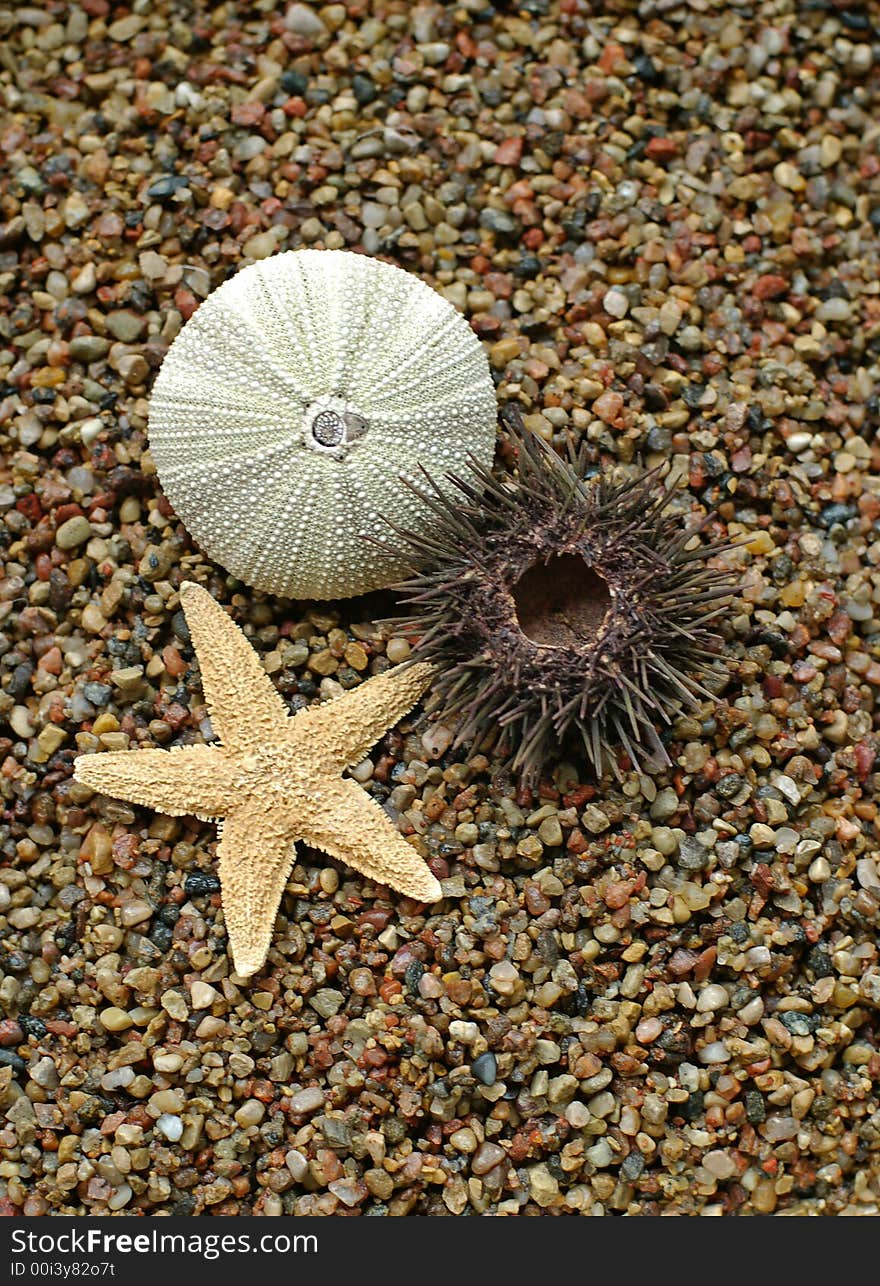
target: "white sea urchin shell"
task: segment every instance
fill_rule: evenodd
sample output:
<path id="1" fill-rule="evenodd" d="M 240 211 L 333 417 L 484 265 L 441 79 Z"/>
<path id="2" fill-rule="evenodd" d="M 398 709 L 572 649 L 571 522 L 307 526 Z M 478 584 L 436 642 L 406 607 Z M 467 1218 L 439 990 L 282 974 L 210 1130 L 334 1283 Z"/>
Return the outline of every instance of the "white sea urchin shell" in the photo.
<path id="1" fill-rule="evenodd" d="M 253 587 L 289 597 L 319 599 L 358 594 L 393 583 L 407 566 L 362 537 L 386 534 L 381 515 L 421 532 L 431 527 L 432 511 L 400 481 L 418 479 L 423 465 L 445 490 L 445 477 L 470 455 L 490 466 L 495 440 L 496 401 L 485 353 L 463 316 L 424 282 L 396 266 L 348 251 L 302 250 L 283 253 L 243 269 L 206 299 L 172 344 L 154 385 L 149 418 L 150 444 L 162 486 L 175 511 L 208 555 Z"/>

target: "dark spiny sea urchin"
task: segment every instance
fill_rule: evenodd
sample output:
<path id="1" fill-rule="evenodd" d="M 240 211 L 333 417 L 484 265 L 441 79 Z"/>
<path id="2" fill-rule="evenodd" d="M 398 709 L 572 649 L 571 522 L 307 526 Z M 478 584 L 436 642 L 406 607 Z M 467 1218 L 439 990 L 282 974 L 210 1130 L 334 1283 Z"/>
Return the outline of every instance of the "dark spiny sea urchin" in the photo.
<path id="1" fill-rule="evenodd" d="M 518 479 L 501 479 L 472 461 L 470 478 L 452 478 L 459 495 L 450 500 L 428 482 L 420 489 L 434 509 L 435 523 L 428 536 L 394 528 L 418 571 L 397 589 L 411 613 L 395 621 L 414 641 L 414 659 L 429 661 L 437 671 L 428 708 L 460 716 L 455 744 L 473 744 L 495 729 L 501 729 L 500 749 L 524 780 L 534 783 L 550 751 L 573 739 L 580 742 L 595 771 L 620 770 L 610 749 L 617 744 L 638 766 L 640 744 L 669 762 L 655 725 L 670 723 L 678 711 L 712 695 L 694 677 L 719 669 L 715 623 L 733 589 L 731 574 L 709 564 L 728 545 L 695 541 L 695 528 L 685 526 L 656 470 L 619 485 L 602 476 L 586 480 L 583 453 L 568 462 L 523 428 L 517 414 L 505 417 L 518 458 Z"/>

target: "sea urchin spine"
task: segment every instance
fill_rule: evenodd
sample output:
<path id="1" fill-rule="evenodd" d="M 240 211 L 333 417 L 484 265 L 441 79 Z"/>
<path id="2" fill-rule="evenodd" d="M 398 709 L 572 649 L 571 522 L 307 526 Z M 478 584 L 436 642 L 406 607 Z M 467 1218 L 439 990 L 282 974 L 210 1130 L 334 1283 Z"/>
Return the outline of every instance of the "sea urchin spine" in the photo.
<path id="1" fill-rule="evenodd" d="M 620 746 L 637 766 L 642 746 L 667 759 L 656 725 L 669 724 L 681 709 L 711 695 L 697 679 L 719 669 L 715 623 L 734 587 L 729 571 L 710 564 L 729 545 L 694 540 L 700 531 L 683 524 L 656 469 L 621 485 L 601 476 L 585 480 L 583 454 L 569 463 L 523 428 L 517 414 L 506 418 L 518 459 L 518 479 L 499 478 L 477 461 L 470 461 L 471 476 L 451 478 L 458 494 L 451 499 L 429 478 L 420 491 L 435 513 L 429 535 L 394 527 L 417 571 L 397 589 L 411 613 L 399 620 L 415 643 L 413 657 L 436 667 L 430 708 L 459 717 L 456 744 L 472 744 L 498 728 L 512 768 L 533 784 L 550 752 L 575 737 L 596 771 L 618 766 L 611 747 Z"/>

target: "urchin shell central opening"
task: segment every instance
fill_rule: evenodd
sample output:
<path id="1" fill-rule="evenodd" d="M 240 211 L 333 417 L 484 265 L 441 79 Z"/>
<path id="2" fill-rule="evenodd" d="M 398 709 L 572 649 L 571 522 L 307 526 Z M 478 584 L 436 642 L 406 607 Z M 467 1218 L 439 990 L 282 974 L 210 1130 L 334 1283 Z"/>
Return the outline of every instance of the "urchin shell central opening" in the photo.
<path id="1" fill-rule="evenodd" d="M 611 591 L 606 580 L 578 554 L 564 553 L 533 564 L 527 568 L 512 589 L 516 617 L 523 634 L 539 647 L 568 648 L 590 646 L 598 639 L 613 602 Z"/>
<path id="2" fill-rule="evenodd" d="M 369 424 L 365 417 L 351 409 L 341 398 L 321 398 L 310 406 L 306 413 L 303 443 L 313 450 L 329 453 L 339 457 L 347 453 L 348 449 L 368 432 Z"/>

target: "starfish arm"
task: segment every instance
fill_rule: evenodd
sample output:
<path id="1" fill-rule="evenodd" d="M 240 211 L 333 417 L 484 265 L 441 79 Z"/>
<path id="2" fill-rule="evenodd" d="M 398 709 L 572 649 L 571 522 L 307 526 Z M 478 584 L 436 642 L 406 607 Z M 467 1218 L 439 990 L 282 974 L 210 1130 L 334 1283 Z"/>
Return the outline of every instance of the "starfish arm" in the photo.
<path id="1" fill-rule="evenodd" d="M 290 718 L 286 704 L 263 669 L 256 653 L 242 632 L 208 592 L 193 582 L 184 582 L 180 589 L 180 599 L 200 666 L 203 689 L 213 728 L 225 749 L 231 752 L 248 752 L 284 734 Z"/>
<path id="2" fill-rule="evenodd" d="M 169 750 L 151 750 L 120 751 L 80 755 L 75 759 L 73 773 L 76 780 L 94 791 L 148 807 L 162 813 L 175 816 L 192 815 L 208 818 L 220 817 L 228 807 L 232 785 L 232 766 L 220 748 L 203 745 L 193 745 Z"/>
<path id="3" fill-rule="evenodd" d="M 339 770 L 361 761 L 378 739 L 412 709 L 428 685 L 433 673 L 430 665 L 418 663 L 411 666 L 399 667 L 374 677 L 337 699 L 305 708 L 293 716 L 291 726 L 292 734 L 308 748 L 319 742 L 330 763 Z"/>
<path id="4" fill-rule="evenodd" d="M 275 814 L 263 811 L 253 802 L 228 815 L 222 825 L 218 853 L 221 896 L 230 949 L 236 971 L 242 978 L 256 973 L 265 962 L 280 902 L 295 859 L 295 843 L 288 826 Z"/>
<path id="5" fill-rule="evenodd" d="M 322 795 L 320 813 L 302 828 L 304 840 L 377 882 L 388 885 L 404 895 L 423 902 L 434 902 L 442 896 L 440 884 L 414 848 L 404 839 L 383 809 L 352 780 L 344 779 L 333 783 Z"/>

